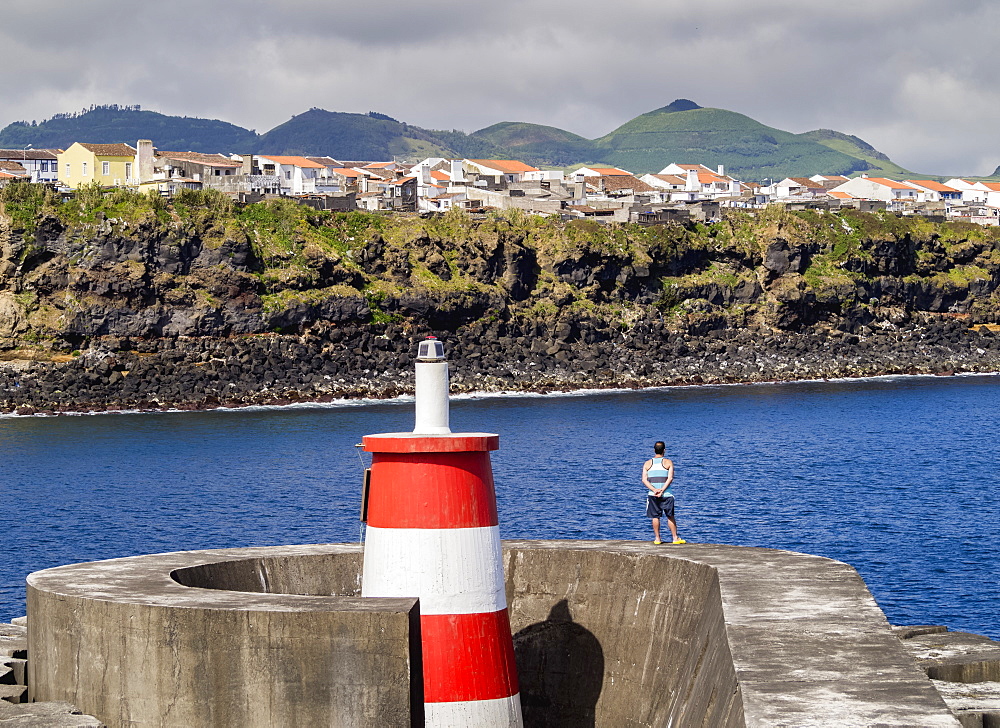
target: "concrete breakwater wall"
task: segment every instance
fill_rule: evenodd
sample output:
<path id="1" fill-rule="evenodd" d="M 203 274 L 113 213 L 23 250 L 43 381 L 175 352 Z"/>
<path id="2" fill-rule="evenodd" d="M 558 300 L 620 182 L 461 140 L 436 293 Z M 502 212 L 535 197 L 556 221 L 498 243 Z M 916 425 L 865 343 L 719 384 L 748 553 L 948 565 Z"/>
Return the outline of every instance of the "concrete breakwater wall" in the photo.
<path id="1" fill-rule="evenodd" d="M 755 382 L 910 373 L 1000 372 L 1000 335 L 984 328 L 973 332 L 962 320 L 946 319 L 908 324 L 894 330 L 776 332 L 766 335 L 749 330 L 725 328 L 698 333 L 671 332 L 661 318 L 641 319 L 625 330 L 583 318 L 551 325 L 538 321 L 496 322 L 472 325 L 459 332 L 444 330 L 432 332 L 444 341 L 453 365 L 452 391 L 535 391 L 603 387 L 635 387 L 701 383 Z M 21 413 L 242 406 L 365 397 L 385 398 L 412 392 L 411 354 L 424 332 L 398 324 L 363 324 L 349 321 L 312 326 L 306 333 L 294 335 L 264 334 L 229 338 L 189 337 L 150 339 L 111 336 L 92 339 L 89 349 L 58 361 L 0 361 L 0 411 Z"/>
<path id="2" fill-rule="evenodd" d="M 764 549 L 703 545 L 669 548 L 631 542 L 513 542 L 504 543 L 505 572 L 526 725 L 581 726 L 959 725 L 924 675 L 904 652 L 859 576 L 847 565 L 825 559 Z M 29 682 L 33 700 L 65 700 L 113 725 L 415 725 L 420 725 L 421 688 L 415 600 L 359 599 L 360 546 L 322 545 L 183 552 L 68 566 L 35 573 L 29 579 Z"/>

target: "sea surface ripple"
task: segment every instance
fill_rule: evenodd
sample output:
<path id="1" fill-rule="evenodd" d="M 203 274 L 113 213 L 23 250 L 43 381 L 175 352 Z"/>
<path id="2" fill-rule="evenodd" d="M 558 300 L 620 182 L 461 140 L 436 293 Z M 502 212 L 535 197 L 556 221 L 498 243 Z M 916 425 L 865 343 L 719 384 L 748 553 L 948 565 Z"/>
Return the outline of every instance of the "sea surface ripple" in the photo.
<path id="1" fill-rule="evenodd" d="M 1000 378 L 992 376 L 910 377 L 762 385 L 686 387 L 557 396 L 464 397 L 452 402 L 453 430 L 500 432 L 502 449 L 492 455 L 504 538 L 557 539 L 649 539 L 639 472 L 655 440 L 664 439 L 677 467 L 677 510 L 682 535 L 689 540 L 788 549 L 846 561 L 859 571 L 892 623 L 939 624 L 1000 638 L 998 560 L 1000 556 L 997 415 L 1000 410 Z M 412 429 L 412 403 L 405 401 L 230 411 L 0 418 L 5 547 L 0 558 L 0 621 L 24 614 L 24 578 L 31 571 L 67 563 L 176 550 L 299 543 L 356 542 L 361 538 L 358 513 L 363 460 L 354 446 L 364 434 Z"/>

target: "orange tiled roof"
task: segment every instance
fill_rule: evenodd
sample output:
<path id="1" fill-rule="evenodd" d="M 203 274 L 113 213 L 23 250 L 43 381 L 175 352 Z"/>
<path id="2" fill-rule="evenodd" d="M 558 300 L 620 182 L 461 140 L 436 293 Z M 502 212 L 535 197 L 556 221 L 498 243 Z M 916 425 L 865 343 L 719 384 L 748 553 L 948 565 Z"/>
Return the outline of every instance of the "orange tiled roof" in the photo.
<path id="1" fill-rule="evenodd" d="M 842 191 L 829 191 L 828 194 L 832 197 L 840 199 L 854 199 L 854 196 L 846 192 Z"/>
<path id="2" fill-rule="evenodd" d="M 1000 191 L 1000 183 L 983 182 L 982 184 L 986 187 L 993 191 Z"/>
<path id="3" fill-rule="evenodd" d="M 451 179 L 450 175 L 442 171 L 438 170 L 432 170 L 430 174 L 431 178 L 434 179 L 444 181 Z"/>
<path id="4" fill-rule="evenodd" d="M 393 162 L 374 162 L 364 166 L 364 168 L 369 169 L 381 169 L 386 168 L 393 165 Z"/>
<path id="5" fill-rule="evenodd" d="M 678 184 L 682 185 L 686 184 L 686 178 L 676 175 L 669 175 L 653 174 L 651 176 L 669 184 Z"/>
<path id="6" fill-rule="evenodd" d="M 215 167 L 237 168 L 242 166 L 242 164 L 220 154 L 208 154 L 193 152 L 181 152 L 157 151 L 156 155 L 160 157 L 185 161 L 191 161 Z"/>
<path id="7" fill-rule="evenodd" d="M 105 144 L 82 143 L 81 141 L 80 145 L 97 156 L 130 157 L 135 156 L 136 150 L 128 144 L 121 143 Z"/>
<path id="8" fill-rule="evenodd" d="M 7 172 L 0 171 L 0 179 L 17 179 L 20 178 L 16 175 L 7 173 Z"/>
<path id="9" fill-rule="evenodd" d="M 936 192 L 944 192 L 957 193 L 958 190 L 938 182 L 930 180 L 906 180 L 907 183 L 921 187 Z M 996 189 L 1000 192 L 1000 186 Z"/>
<path id="10" fill-rule="evenodd" d="M 804 187 L 808 189 L 819 189 L 817 190 L 825 189 L 822 184 L 813 181 L 807 178 L 788 178 L 798 185 Z"/>
<path id="11" fill-rule="evenodd" d="M 729 183 L 729 177 L 721 176 L 714 172 L 708 171 L 709 172 L 699 171 L 698 176 L 699 183 L 704 184 L 709 184 L 719 182 Z"/>
<path id="12" fill-rule="evenodd" d="M 869 177 L 868 180 L 893 189 L 910 190 L 914 190 L 915 188 L 907 184 L 886 178 Z"/>
<path id="13" fill-rule="evenodd" d="M 324 168 L 324 165 L 314 162 L 305 157 L 299 156 L 286 156 L 264 155 L 257 155 L 261 158 L 283 165 L 295 166 L 303 168 Z"/>
<path id="14" fill-rule="evenodd" d="M 656 189 L 632 175 L 603 175 L 599 177 L 586 177 L 587 185 L 606 191 L 632 190 L 634 193 L 655 191 Z"/>
<path id="15" fill-rule="evenodd" d="M 358 170 L 346 168 L 332 168 L 332 172 L 341 176 L 354 178 L 361 177 L 362 173 Z"/>
<path id="16" fill-rule="evenodd" d="M 631 173 L 617 168 L 591 167 L 587 168 L 598 174 L 596 176 L 631 176 Z"/>
<path id="17" fill-rule="evenodd" d="M 505 174 L 515 174 L 527 172 L 538 171 L 538 168 L 533 167 L 517 160 L 500 160 L 478 159 L 469 159 L 468 162 L 487 168 L 497 170 Z"/>
<path id="18" fill-rule="evenodd" d="M 20 163 L 12 161 L 6 161 L 0 160 L 0 170 L 5 170 L 9 172 L 14 172 L 25 173 L 28 171 Z"/>
<path id="19" fill-rule="evenodd" d="M 64 150 L 32 149 L 0 149 L 0 159 L 20 160 L 47 160 L 56 159 L 56 153 Z"/>

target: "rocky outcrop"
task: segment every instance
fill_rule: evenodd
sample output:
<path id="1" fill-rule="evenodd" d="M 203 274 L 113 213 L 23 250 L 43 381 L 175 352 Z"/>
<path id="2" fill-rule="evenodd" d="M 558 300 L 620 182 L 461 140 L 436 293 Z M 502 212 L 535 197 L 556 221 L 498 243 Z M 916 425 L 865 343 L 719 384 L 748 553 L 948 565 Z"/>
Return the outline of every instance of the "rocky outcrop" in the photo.
<path id="1" fill-rule="evenodd" d="M 454 361 L 458 390 L 528 390 L 777 380 L 888 374 L 1000 370 L 998 283 L 1000 279 L 1000 238 L 985 228 L 858 213 L 733 212 L 717 225 L 605 226 L 589 221 L 560 222 L 510 214 L 473 219 L 459 214 L 430 218 L 318 213 L 285 200 L 240 208 L 210 195 L 181 195 L 170 208 L 150 198 L 82 195 L 72 203 L 12 198 L 8 187 L 0 201 L 0 332 L 0 410 L 28 412 L 135 408 L 228 406 L 364 396 L 388 397 L 410 389 L 413 342 L 431 332 L 444 340 Z"/>
<path id="2" fill-rule="evenodd" d="M 893 627 L 904 647 L 926 672 L 945 701 L 965 728 L 992 728 L 1000 725 L 1000 643 L 980 635 L 962 632 L 951 632 L 942 626 Z"/>

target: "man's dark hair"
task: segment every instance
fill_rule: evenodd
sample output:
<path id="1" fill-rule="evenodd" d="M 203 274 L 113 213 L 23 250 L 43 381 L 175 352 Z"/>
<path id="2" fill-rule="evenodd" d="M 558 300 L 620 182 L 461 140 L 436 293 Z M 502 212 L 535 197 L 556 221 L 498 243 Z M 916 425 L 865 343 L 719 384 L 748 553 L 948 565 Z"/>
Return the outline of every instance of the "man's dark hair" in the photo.
<path id="1" fill-rule="evenodd" d="M 657 441 L 654 445 L 654 453 L 657 455 L 663 455 L 665 451 L 665 443 L 662 441 Z"/>

